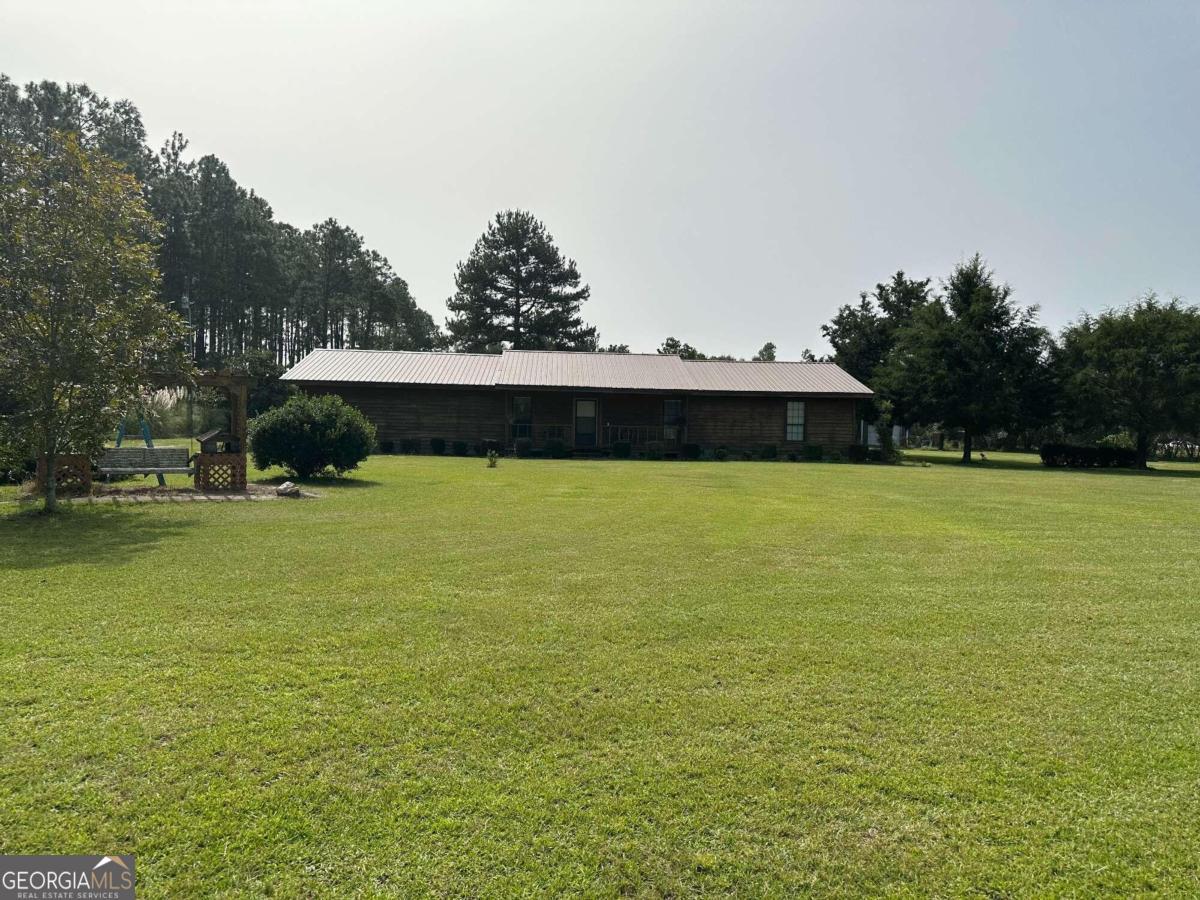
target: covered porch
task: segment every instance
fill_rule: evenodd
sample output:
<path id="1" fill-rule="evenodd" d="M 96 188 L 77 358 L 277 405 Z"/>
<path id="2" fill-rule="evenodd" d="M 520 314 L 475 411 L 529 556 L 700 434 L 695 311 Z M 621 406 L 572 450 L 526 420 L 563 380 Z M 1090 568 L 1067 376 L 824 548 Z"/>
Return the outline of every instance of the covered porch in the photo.
<path id="1" fill-rule="evenodd" d="M 526 438 L 534 448 L 543 448 L 557 441 L 573 451 L 610 451 L 615 444 L 626 443 L 637 452 L 656 442 L 666 451 L 678 450 L 686 440 L 686 397 L 651 394 L 607 394 L 584 392 L 511 392 L 507 398 L 509 443 Z"/>

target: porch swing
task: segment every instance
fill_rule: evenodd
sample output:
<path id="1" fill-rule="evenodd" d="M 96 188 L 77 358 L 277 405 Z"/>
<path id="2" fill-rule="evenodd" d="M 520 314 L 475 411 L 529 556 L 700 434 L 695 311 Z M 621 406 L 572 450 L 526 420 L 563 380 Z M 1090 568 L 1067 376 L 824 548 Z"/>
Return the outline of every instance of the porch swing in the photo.
<path id="1" fill-rule="evenodd" d="M 159 487 L 165 486 L 165 474 L 193 475 L 188 448 L 176 447 L 155 447 L 149 425 L 143 414 L 139 413 L 139 426 L 144 446 L 140 448 L 121 446 L 126 436 L 124 419 L 119 423 L 115 439 L 115 447 L 104 449 L 97 467 L 99 473 L 106 476 L 121 475 L 156 475 Z"/>
<path id="2" fill-rule="evenodd" d="M 248 389 L 255 379 L 227 372 L 201 372 L 194 378 L 194 384 L 187 384 L 189 447 L 155 447 L 148 423 L 143 415 L 138 416 L 144 447 L 122 447 L 125 436 L 124 422 L 119 426 L 114 447 L 104 449 L 96 471 L 104 475 L 156 475 L 159 486 L 165 486 L 165 474 L 193 475 L 195 488 L 201 491 L 246 489 L 246 457 L 247 409 Z M 224 392 L 229 402 L 229 429 L 215 429 L 198 436 L 193 435 L 193 407 L 196 387 L 214 388 Z M 198 453 L 191 449 L 198 442 Z"/>

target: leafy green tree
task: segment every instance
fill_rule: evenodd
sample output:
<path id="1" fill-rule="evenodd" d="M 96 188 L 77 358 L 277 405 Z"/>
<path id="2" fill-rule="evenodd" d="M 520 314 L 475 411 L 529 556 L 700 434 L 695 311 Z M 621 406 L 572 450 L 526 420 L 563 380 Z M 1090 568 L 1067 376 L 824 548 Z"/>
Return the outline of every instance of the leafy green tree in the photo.
<path id="1" fill-rule="evenodd" d="M 1177 298 L 1163 303 L 1151 294 L 1124 308 L 1106 311 L 1097 316 L 1085 316 L 1063 332 L 1055 361 L 1062 378 L 1066 425 L 1077 428 L 1127 429 L 1133 433 L 1139 467 L 1144 467 L 1156 438 L 1174 431 L 1193 435 L 1200 424 L 1200 308 L 1182 304 Z"/>
<path id="2" fill-rule="evenodd" d="M 657 350 L 657 353 L 661 355 L 672 355 L 679 356 L 684 359 L 694 360 L 707 358 L 704 354 L 690 344 L 682 342 L 673 336 L 669 336 Z"/>
<path id="3" fill-rule="evenodd" d="M 456 293 L 446 302 L 452 314 L 446 324 L 452 341 L 458 349 L 471 352 L 492 351 L 505 347 L 519 349 L 595 350 L 598 344 L 596 329 L 585 324 L 580 316 L 581 306 L 590 297 L 590 287 L 582 283 L 575 261 L 563 257 L 543 223 L 526 210 L 509 210 L 498 213 L 465 261 L 460 262 L 455 275 Z"/>
<path id="4" fill-rule="evenodd" d="M 756 354 L 753 358 L 753 361 L 776 361 L 776 345 L 772 342 L 767 342 Z"/>
<path id="5" fill-rule="evenodd" d="M 601 349 L 601 352 L 611 353 L 628 354 L 631 352 L 630 346 L 627 344 L 618 344 L 614 343 L 606 346 Z"/>
<path id="6" fill-rule="evenodd" d="M 930 279 L 916 280 L 907 278 L 903 271 L 897 271 L 889 283 L 877 283 L 874 293 L 862 292 L 858 305 L 843 305 L 828 325 L 822 326 L 822 332 L 833 349 L 833 361 L 850 374 L 869 386 L 875 387 L 876 376 L 895 343 L 897 331 L 911 320 L 915 312 L 930 300 Z"/>
<path id="7" fill-rule="evenodd" d="M 183 349 L 185 323 L 157 300 L 158 275 L 154 262 L 155 221 L 147 208 L 137 181 L 120 166 L 97 152 L 85 150 L 72 134 L 57 134 L 39 149 L 9 141 L 0 142 L 0 379 L 15 398 L 15 409 L 2 424 L 10 442 L 19 441 L 35 453 L 46 455 L 48 474 L 44 498 L 47 511 L 56 509 L 56 462 L 60 453 L 95 453 L 125 408 L 134 402 L 156 375 L 188 372 Z"/>
<path id="8" fill-rule="evenodd" d="M 1010 426 L 1021 418 L 1022 380 L 1046 364 L 1049 343 L 1046 331 L 1036 324 L 1036 308 L 1020 308 L 1011 299 L 1011 287 L 998 283 L 979 254 L 956 268 L 945 284 L 943 296 L 915 305 L 910 320 L 895 333 L 895 344 L 879 372 L 879 382 L 886 398 L 893 400 L 902 421 L 938 422 L 964 430 L 963 463 L 971 462 L 974 438 L 998 427 Z"/>

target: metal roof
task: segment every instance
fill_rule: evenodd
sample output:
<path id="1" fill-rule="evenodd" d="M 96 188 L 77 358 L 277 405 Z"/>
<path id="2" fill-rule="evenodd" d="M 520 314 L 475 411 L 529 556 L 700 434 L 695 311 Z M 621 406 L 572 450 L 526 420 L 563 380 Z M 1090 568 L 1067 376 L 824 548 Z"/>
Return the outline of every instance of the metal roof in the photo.
<path id="1" fill-rule="evenodd" d="M 317 349 L 307 355 L 281 377 L 286 381 L 337 382 L 469 386 L 494 386 L 501 359 L 499 354 L 473 354 L 442 352 L 386 351 L 335 349 Z"/>
<path id="2" fill-rule="evenodd" d="M 672 355 L 506 350 L 500 355 L 429 352 L 340 350 L 314 350 L 283 376 L 287 381 L 374 383 L 513 388 L 556 388 L 693 393 L 812 394 L 871 397 L 871 390 L 832 363 L 711 361 L 685 360 Z"/>
<path id="3" fill-rule="evenodd" d="M 511 387 L 563 387 L 624 390 L 686 390 L 689 381 L 683 360 L 674 355 L 601 353 L 558 351 L 505 351 L 497 383 Z"/>

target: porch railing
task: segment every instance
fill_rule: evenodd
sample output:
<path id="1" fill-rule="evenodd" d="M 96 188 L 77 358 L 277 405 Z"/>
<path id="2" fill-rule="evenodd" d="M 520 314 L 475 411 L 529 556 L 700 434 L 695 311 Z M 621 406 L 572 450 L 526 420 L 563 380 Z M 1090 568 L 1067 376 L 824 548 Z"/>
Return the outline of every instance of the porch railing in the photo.
<path id="1" fill-rule="evenodd" d="M 633 448 L 644 448 L 647 443 L 654 441 L 662 442 L 666 447 L 674 447 L 678 444 L 680 431 L 679 426 L 647 425 L 610 425 L 604 425 L 602 431 L 605 447 L 617 442 L 629 442 Z"/>
<path id="2" fill-rule="evenodd" d="M 514 442 L 518 439 L 525 438 L 529 439 L 535 447 L 544 446 L 547 442 L 556 440 L 569 443 L 572 432 L 570 424 L 554 423 L 543 424 L 513 423 L 508 426 L 510 442 Z"/>

